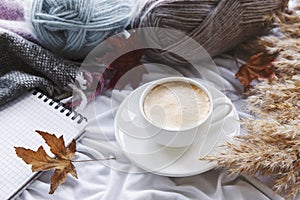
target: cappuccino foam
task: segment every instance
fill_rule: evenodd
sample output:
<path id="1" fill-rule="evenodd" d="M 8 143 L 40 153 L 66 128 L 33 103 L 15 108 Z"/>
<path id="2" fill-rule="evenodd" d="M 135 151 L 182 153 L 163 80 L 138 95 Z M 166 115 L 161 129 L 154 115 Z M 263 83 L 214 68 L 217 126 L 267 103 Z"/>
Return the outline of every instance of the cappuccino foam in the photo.
<path id="1" fill-rule="evenodd" d="M 210 101 L 208 95 L 200 88 L 192 84 L 184 82 L 178 81 L 169 82 L 160 84 L 153 88 L 146 96 L 144 100 L 143 109 L 146 116 L 153 124 L 159 127 L 170 130 L 178 130 L 190 128 L 195 126 L 207 116 L 209 112 L 210 108 Z"/>

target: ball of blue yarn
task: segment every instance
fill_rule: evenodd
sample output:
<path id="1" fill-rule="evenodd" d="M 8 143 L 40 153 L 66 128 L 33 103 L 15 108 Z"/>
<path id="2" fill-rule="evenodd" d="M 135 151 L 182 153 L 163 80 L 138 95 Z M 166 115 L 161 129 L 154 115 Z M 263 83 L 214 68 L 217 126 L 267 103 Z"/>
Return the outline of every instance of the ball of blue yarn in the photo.
<path id="1" fill-rule="evenodd" d="M 75 60 L 81 60 L 95 47 L 108 37 L 116 33 L 122 32 L 128 25 L 132 19 L 136 8 L 136 0 L 27 0 L 24 5 L 30 5 L 26 10 L 26 19 L 30 22 L 39 41 L 42 45 L 63 57 Z"/>

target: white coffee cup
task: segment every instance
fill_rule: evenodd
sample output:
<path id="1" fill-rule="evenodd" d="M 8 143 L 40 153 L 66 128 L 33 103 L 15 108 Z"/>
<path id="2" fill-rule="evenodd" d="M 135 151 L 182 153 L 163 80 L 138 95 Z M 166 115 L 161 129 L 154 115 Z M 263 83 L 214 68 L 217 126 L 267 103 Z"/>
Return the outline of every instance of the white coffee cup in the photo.
<path id="1" fill-rule="evenodd" d="M 142 93 L 139 100 L 139 109 L 142 115 L 138 117 L 139 122 L 146 125 L 144 131 L 150 136 L 148 137 L 152 139 L 158 144 L 169 147 L 184 147 L 188 146 L 192 144 L 197 134 L 207 134 L 210 124 L 220 120 L 226 117 L 232 110 L 232 104 L 225 98 L 221 97 L 213 100 L 211 95 L 207 88 L 202 84 L 194 80 L 189 78 L 179 77 L 171 77 L 167 78 L 164 78 L 153 82 L 149 85 L 146 88 Z M 180 128 L 176 130 L 160 125 L 154 124 L 150 118 L 147 115 L 144 108 L 145 99 L 150 92 L 157 86 L 173 82 L 181 82 L 185 84 L 189 84 L 195 86 L 203 91 L 207 96 L 209 100 L 208 111 L 206 115 L 200 120 L 188 127 Z M 230 107 L 221 115 L 218 115 L 218 118 L 212 120 L 212 113 L 215 108 L 220 108 L 222 106 L 226 106 Z M 189 96 L 185 98 L 190 98 Z"/>

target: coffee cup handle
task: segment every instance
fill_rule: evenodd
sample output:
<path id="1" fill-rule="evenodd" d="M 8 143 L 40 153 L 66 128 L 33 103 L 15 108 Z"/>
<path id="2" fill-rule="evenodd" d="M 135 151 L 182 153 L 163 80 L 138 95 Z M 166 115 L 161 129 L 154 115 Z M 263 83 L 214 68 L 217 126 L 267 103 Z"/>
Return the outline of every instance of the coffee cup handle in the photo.
<path id="1" fill-rule="evenodd" d="M 220 107 L 222 107 L 222 109 L 225 109 L 225 112 L 218 115 L 213 115 L 212 118 L 211 123 L 215 123 L 223 119 L 231 113 L 233 109 L 233 106 L 231 102 L 228 98 L 221 97 L 219 98 L 218 98 L 214 100 L 213 101 L 213 111 L 215 112 L 216 109 Z M 228 107 L 227 109 L 225 108 Z"/>

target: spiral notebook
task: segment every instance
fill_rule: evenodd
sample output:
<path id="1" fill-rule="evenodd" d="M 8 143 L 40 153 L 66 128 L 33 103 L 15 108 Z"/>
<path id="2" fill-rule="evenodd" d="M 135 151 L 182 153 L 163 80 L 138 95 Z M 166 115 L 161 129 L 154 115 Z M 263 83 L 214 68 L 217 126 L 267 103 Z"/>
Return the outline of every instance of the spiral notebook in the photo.
<path id="1" fill-rule="evenodd" d="M 66 144 L 70 144 L 73 139 L 78 139 L 83 133 L 88 120 L 78 113 L 65 108 L 59 103 L 55 102 L 38 92 L 32 91 L 9 103 L 0 108 L 0 128 L 1 132 L 0 147 L 0 199 L 12 199 L 24 189 L 39 173 L 31 173 L 31 166 L 26 164 L 16 155 L 14 147 L 17 146 L 35 150 L 42 145 L 49 153 L 49 149 L 42 138 L 34 130 L 39 130 L 49 132 L 58 136 L 63 135 Z"/>

